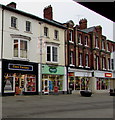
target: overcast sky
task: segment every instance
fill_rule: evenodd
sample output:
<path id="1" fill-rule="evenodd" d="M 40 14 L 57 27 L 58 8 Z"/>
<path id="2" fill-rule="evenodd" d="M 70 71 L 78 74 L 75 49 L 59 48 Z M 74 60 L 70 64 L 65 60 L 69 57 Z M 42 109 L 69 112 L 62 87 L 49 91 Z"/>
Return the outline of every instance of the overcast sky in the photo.
<path id="1" fill-rule="evenodd" d="M 49 6 L 47 5 L 52 5 L 53 9 L 53 19 L 59 22 L 64 23 L 72 19 L 75 24 L 79 24 L 79 20 L 83 18 L 86 18 L 88 22 L 88 27 L 90 27 L 100 25 L 102 26 L 102 34 L 106 36 L 108 40 L 113 40 L 113 22 L 110 20 L 100 15 L 95 12 L 94 12 L 87 8 L 71 0 L 0 0 L 0 4 L 4 4 L 5 5 L 11 2 L 16 2 L 17 4 L 17 9 L 33 14 L 39 17 L 43 18 L 43 11 L 44 7 Z"/>

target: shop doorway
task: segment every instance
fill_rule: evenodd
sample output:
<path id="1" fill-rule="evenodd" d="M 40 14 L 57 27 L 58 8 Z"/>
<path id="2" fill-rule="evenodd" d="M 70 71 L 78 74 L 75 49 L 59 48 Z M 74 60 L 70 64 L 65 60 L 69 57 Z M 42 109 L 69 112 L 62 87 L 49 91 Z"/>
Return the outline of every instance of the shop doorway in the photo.
<path id="1" fill-rule="evenodd" d="M 48 79 L 44 79 L 43 82 L 43 90 L 44 94 L 49 94 L 49 80 Z"/>

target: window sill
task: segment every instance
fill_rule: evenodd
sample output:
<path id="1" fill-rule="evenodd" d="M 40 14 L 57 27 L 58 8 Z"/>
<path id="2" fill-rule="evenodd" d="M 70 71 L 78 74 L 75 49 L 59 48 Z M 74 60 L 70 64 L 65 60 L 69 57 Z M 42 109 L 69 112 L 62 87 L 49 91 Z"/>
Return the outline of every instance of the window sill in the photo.
<path id="1" fill-rule="evenodd" d="M 29 60 L 28 58 L 22 58 L 14 57 L 11 59 L 16 60 L 26 61 L 30 61 Z"/>
<path id="2" fill-rule="evenodd" d="M 75 65 L 71 64 L 69 66 L 75 67 Z"/>
<path id="3" fill-rule="evenodd" d="M 43 37 L 50 39 L 50 37 L 46 36 Z"/>
<path id="4" fill-rule="evenodd" d="M 74 44 L 74 42 L 69 40 L 69 44 L 70 43 Z"/>
<path id="5" fill-rule="evenodd" d="M 83 68 L 83 66 L 79 65 L 79 67 Z"/>
<path id="6" fill-rule="evenodd" d="M 14 27 L 9 27 L 10 29 L 17 30 L 19 31 L 20 30 Z"/>
<path id="7" fill-rule="evenodd" d="M 82 45 L 84 44 L 78 43 L 78 45 Z"/>
<path id="8" fill-rule="evenodd" d="M 46 64 L 58 64 L 58 62 L 53 62 L 47 61 Z"/>
<path id="9" fill-rule="evenodd" d="M 25 31 L 23 32 L 30 34 L 34 34 L 30 31 Z"/>
<path id="10" fill-rule="evenodd" d="M 91 67 L 85 66 L 85 68 L 89 68 Z"/>

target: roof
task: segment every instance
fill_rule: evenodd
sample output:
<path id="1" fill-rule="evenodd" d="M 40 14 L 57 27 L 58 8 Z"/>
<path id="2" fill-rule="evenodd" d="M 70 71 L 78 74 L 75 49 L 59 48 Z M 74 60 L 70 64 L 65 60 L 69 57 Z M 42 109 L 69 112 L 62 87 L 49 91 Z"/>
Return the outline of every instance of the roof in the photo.
<path id="1" fill-rule="evenodd" d="M 93 32 L 95 29 L 94 25 L 93 27 L 92 27 L 85 29 L 80 30 L 83 32 L 90 33 L 88 32 Z"/>
<path id="2" fill-rule="evenodd" d="M 61 23 L 57 22 L 53 20 L 43 19 L 39 17 L 29 13 L 19 10 L 18 10 L 14 8 L 10 7 L 0 4 L 0 7 L 7 10 L 20 14 L 31 18 L 34 19 L 44 22 L 57 27 L 64 29 L 66 29 L 66 27 Z"/>

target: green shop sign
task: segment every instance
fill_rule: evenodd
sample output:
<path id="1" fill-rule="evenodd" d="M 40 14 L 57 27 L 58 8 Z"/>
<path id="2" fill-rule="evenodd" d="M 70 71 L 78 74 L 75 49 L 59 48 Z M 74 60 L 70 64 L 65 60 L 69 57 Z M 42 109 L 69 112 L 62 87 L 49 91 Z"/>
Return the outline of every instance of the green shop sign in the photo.
<path id="1" fill-rule="evenodd" d="M 47 74 L 60 75 L 64 75 L 64 67 L 62 66 L 54 66 L 46 65 L 42 65 L 42 74 Z"/>
<path id="2" fill-rule="evenodd" d="M 49 70 L 49 72 L 54 73 L 56 73 L 57 72 L 57 68 L 55 67 L 50 67 Z"/>

